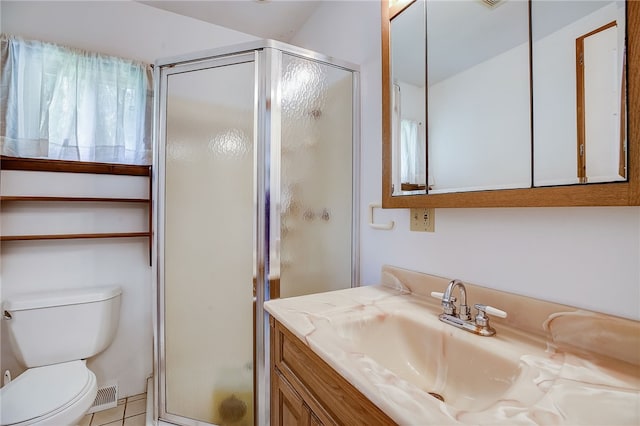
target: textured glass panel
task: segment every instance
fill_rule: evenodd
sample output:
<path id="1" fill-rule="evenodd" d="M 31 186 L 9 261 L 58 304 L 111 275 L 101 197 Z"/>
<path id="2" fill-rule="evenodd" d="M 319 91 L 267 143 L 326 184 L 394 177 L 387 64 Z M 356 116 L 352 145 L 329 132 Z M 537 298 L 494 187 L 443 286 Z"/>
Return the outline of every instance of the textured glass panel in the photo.
<path id="1" fill-rule="evenodd" d="M 208 147 L 215 155 L 232 159 L 239 159 L 248 157 L 251 152 L 251 141 L 242 129 L 230 128 L 217 133 L 211 140 Z"/>
<path id="2" fill-rule="evenodd" d="M 349 287 L 351 283 L 352 261 L 351 251 L 352 243 L 352 95 L 353 85 L 351 72 L 331 66 L 291 56 L 283 54 L 281 89 L 282 96 L 281 189 L 280 293 L 282 297 L 326 291 Z"/>
<path id="3" fill-rule="evenodd" d="M 234 65 L 170 75 L 168 80 L 166 158 L 165 287 L 166 409 L 168 413 L 217 424 L 253 425 L 253 175 L 253 147 L 254 63 L 243 63 Z"/>

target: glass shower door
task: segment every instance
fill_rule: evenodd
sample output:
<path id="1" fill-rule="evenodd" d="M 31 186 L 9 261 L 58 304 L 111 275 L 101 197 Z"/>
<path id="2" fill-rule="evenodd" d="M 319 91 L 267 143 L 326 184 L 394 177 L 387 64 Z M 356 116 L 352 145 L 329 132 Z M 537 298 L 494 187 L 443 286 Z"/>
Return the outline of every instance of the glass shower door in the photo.
<path id="1" fill-rule="evenodd" d="M 163 70 L 161 84 L 165 84 L 166 106 L 164 145 L 159 147 L 160 161 L 164 163 L 164 179 L 159 180 L 160 190 L 164 192 L 163 220 L 159 258 L 161 326 L 159 336 L 164 356 L 160 358 L 160 418 L 182 424 L 214 424 L 253 425 L 254 351 L 254 214 L 255 210 L 254 173 L 255 167 L 254 148 L 255 72 L 254 54 L 247 54 L 172 67 Z"/>
<path id="2" fill-rule="evenodd" d="M 280 235 L 274 247 L 277 253 L 272 258 L 271 280 L 279 287 L 279 297 L 288 297 L 348 288 L 357 282 L 354 265 L 355 257 L 354 231 L 357 227 L 354 203 L 355 177 L 354 144 L 354 98 L 355 82 L 354 71 L 282 52 L 280 64 L 280 102 L 281 136 L 280 145 L 272 145 L 280 152 L 273 153 L 272 157 L 279 155 L 280 166 L 279 183 L 271 186 L 280 188 L 279 212 L 274 212 L 274 235 Z M 279 254 L 279 269 L 273 265 Z"/>

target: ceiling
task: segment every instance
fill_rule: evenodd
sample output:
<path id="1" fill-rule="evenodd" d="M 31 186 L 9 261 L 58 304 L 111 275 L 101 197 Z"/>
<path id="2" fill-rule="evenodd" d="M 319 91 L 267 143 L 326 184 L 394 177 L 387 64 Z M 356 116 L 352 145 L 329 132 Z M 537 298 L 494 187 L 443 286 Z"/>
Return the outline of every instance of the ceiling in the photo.
<path id="1" fill-rule="evenodd" d="M 495 8 L 486 7 L 480 0 L 449 1 L 431 1 L 427 3 L 429 35 L 429 84 L 437 82 L 527 41 L 528 37 L 527 2 L 520 0 L 501 1 Z M 261 38 L 277 40 L 288 44 L 291 40 L 323 2 L 328 4 L 342 0 L 136 0 L 147 5 L 232 29 Z M 534 38 L 540 38 L 600 7 L 610 4 L 612 0 L 568 0 L 562 1 L 538 1 L 534 16 Z M 406 64 L 405 71 L 395 70 L 407 80 L 420 87 L 424 84 L 424 58 L 415 54 L 416 48 L 424 52 L 424 36 L 414 30 L 421 28 L 420 19 L 424 20 L 424 5 L 417 2 L 408 9 L 417 9 L 410 19 L 409 31 L 403 35 L 402 25 L 393 26 L 394 49 L 405 58 L 396 62 Z M 331 24 L 327 23 L 327 31 L 331 31 Z M 418 46 L 416 40 L 421 40 Z"/>
<path id="2" fill-rule="evenodd" d="M 218 0 L 198 1 L 184 0 L 180 1 L 170 0 L 140 0 L 138 2 L 151 6 L 225 27 L 256 36 L 260 38 L 272 39 L 288 43 L 314 12 L 323 0 Z"/>

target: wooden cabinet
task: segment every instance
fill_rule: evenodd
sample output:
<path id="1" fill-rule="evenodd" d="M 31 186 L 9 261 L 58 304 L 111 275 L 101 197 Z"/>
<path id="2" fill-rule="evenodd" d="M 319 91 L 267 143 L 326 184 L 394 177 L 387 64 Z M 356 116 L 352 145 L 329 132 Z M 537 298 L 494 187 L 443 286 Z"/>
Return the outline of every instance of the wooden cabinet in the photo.
<path id="1" fill-rule="evenodd" d="M 322 425 L 391 425 L 395 424 L 390 418 L 333 369 L 279 322 L 271 317 L 271 422 L 273 426 L 311 425 L 315 426 Z"/>
<path id="2" fill-rule="evenodd" d="M 319 425 L 323 424 L 319 420 L 311 422 L 313 417 L 314 421 L 318 418 L 313 416 L 310 408 L 306 405 L 301 397 L 279 372 L 275 372 L 272 378 L 272 391 L 273 405 L 276 409 L 272 415 L 272 425 Z"/>
<path id="3" fill-rule="evenodd" d="M 518 189 L 508 189 L 442 193 L 428 193 L 399 196 L 393 196 L 393 183 L 394 167 L 397 163 L 393 158 L 394 146 L 392 139 L 392 87 L 394 80 L 392 75 L 391 22 L 397 22 L 396 18 L 410 2 L 405 0 L 383 0 L 381 4 L 382 106 L 382 208 L 466 208 L 489 207 L 553 207 L 576 206 L 640 206 L 640 71 L 640 1 L 626 1 L 626 12 L 627 44 L 626 48 L 627 74 L 627 128 L 626 147 L 628 159 L 626 182 L 595 183 L 571 185 L 541 186 Z M 557 128 L 552 127 L 560 143 L 576 146 L 576 141 L 571 139 L 564 140 Z M 531 149 L 537 152 L 535 141 L 532 141 Z M 506 163 L 513 161 L 503 152 Z M 425 53 L 421 51 L 415 54 L 424 58 Z M 564 104 L 558 92 L 558 104 Z M 575 99 L 566 99 L 567 103 L 576 103 Z M 457 119 L 465 127 L 468 123 L 463 120 Z M 439 166 L 455 168 L 455 164 Z M 507 79 L 526 77 L 528 76 L 507 77 Z M 427 151 L 432 151 L 427 140 Z M 429 106 L 429 112 L 433 112 L 433 106 Z M 427 115 L 426 123 L 432 123 Z M 620 127 L 625 128 L 624 119 Z M 464 173 L 470 173 L 466 167 Z"/>

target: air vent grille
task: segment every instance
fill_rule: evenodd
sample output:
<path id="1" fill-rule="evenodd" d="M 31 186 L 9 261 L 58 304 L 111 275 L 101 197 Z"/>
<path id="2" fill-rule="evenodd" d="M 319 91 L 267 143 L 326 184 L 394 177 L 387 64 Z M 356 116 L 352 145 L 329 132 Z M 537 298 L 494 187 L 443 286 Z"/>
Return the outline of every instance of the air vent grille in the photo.
<path id="1" fill-rule="evenodd" d="M 91 413 L 108 409 L 113 408 L 117 406 L 118 396 L 118 389 L 117 385 L 109 385 L 98 389 L 96 397 L 92 405 L 86 413 Z"/>
<path id="2" fill-rule="evenodd" d="M 480 0 L 481 3 L 490 8 L 494 8 L 504 1 L 505 0 Z"/>

